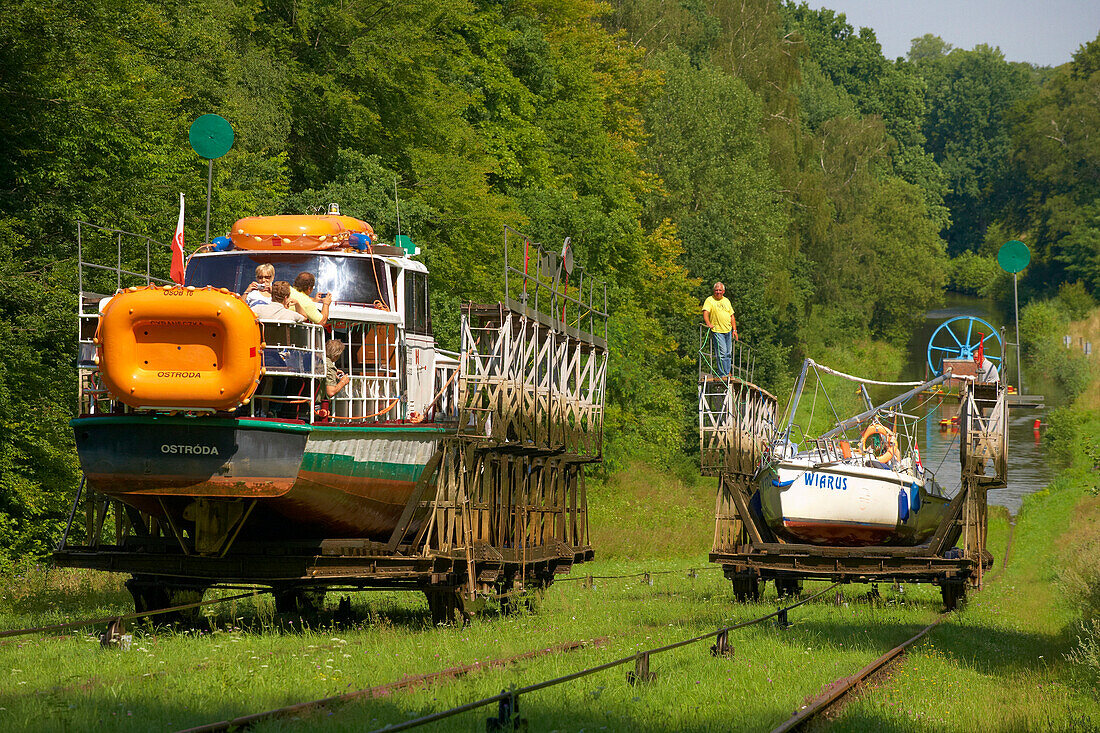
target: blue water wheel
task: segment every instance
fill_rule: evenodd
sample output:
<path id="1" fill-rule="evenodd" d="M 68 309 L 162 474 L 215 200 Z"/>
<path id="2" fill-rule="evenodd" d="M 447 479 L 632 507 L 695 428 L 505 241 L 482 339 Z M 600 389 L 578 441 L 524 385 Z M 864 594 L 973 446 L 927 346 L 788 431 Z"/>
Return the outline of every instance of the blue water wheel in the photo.
<path id="1" fill-rule="evenodd" d="M 997 329 L 983 319 L 973 316 L 958 316 L 945 321 L 933 332 L 927 347 L 927 361 L 933 375 L 938 376 L 942 371 L 942 363 L 944 359 L 973 359 L 984 336 L 984 355 L 1000 370 L 1002 364 L 1003 352 L 1001 339 Z"/>

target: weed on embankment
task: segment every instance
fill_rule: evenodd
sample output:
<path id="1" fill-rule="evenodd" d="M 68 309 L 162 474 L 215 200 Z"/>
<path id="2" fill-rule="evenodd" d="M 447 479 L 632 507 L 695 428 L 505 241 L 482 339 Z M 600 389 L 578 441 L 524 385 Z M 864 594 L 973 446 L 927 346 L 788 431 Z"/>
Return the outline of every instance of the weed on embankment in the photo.
<path id="1" fill-rule="evenodd" d="M 1048 488 L 1026 498 L 1016 524 L 1012 555 L 1004 575 L 970 600 L 966 607 L 909 653 L 886 683 L 846 707 L 836 721 L 836 731 L 1006 730 L 1100 730 L 1100 654 L 1100 508 L 1100 502 L 1087 489 L 1096 472 L 1082 447 L 1100 439 L 1100 416 L 1094 411 L 1068 410 L 1052 417 L 1052 434 L 1069 445 L 1055 446 L 1055 453 L 1068 461 L 1067 467 Z"/>

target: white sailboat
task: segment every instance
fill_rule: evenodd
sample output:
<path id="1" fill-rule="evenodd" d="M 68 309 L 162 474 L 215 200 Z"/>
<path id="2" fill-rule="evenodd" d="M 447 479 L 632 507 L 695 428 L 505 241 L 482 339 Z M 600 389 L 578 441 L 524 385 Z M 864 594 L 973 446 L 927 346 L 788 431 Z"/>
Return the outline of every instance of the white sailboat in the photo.
<path id="1" fill-rule="evenodd" d="M 834 546 L 919 545 L 933 534 L 950 503 L 931 471 L 923 469 L 916 441 L 906 436 L 906 427 L 918 418 L 898 412 L 900 406 L 951 375 L 948 373 L 924 383 L 883 383 L 859 378 L 833 370 L 807 359 L 792 397 L 787 428 L 772 443 L 769 460 L 758 471 L 758 507 L 772 531 L 788 541 Z M 799 443 L 792 438 L 795 413 L 810 367 L 857 382 L 914 387 L 903 394 L 838 424 L 818 438 L 805 438 Z M 849 439 L 845 435 L 857 428 L 859 438 Z"/>

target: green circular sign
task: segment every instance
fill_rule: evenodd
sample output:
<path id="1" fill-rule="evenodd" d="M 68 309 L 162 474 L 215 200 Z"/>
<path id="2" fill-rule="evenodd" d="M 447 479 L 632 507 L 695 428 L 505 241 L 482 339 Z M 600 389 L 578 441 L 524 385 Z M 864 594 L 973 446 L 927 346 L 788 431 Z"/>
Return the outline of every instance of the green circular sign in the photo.
<path id="1" fill-rule="evenodd" d="M 199 117 L 191 125 L 189 131 L 189 140 L 192 147 L 199 156 L 208 159 L 216 159 L 226 154 L 232 146 L 234 139 L 234 134 L 231 126 L 224 118 L 215 114 L 207 114 Z"/>
<path id="2" fill-rule="evenodd" d="M 1009 273 L 1018 273 L 1024 269 L 1028 264 L 1030 260 L 1030 250 L 1023 242 L 1016 240 L 1011 240 L 1002 245 L 997 256 L 998 263 L 1002 269 Z"/>

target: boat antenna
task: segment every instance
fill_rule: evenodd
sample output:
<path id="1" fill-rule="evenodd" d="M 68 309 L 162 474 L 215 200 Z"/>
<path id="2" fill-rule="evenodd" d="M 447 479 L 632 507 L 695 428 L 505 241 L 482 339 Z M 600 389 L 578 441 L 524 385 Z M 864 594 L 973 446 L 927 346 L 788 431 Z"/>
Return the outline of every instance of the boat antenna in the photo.
<path id="1" fill-rule="evenodd" d="M 397 182 L 397 178 L 395 174 L 394 179 L 395 203 L 396 212 L 397 216 L 397 236 L 400 237 L 401 233 L 400 213 L 399 204 Z"/>

